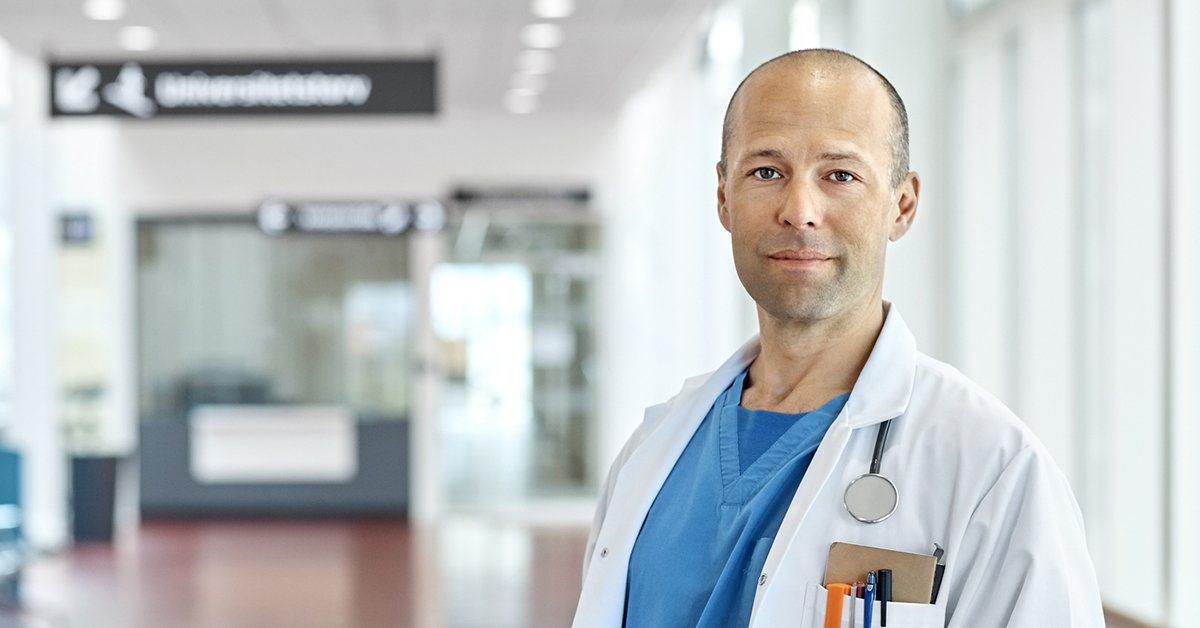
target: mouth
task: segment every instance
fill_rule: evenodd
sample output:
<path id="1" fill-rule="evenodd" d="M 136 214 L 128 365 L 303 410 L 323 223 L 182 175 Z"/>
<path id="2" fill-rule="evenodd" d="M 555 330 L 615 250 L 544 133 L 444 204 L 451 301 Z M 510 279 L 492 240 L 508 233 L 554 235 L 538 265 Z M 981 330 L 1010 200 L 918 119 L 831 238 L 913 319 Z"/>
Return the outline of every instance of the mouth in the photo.
<path id="1" fill-rule="evenodd" d="M 811 262 L 826 261 L 833 258 L 819 251 L 810 249 L 785 249 L 768 254 L 771 259 L 783 261 L 802 261 Z"/>
<path id="2" fill-rule="evenodd" d="M 797 272 L 806 273 L 823 269 L 833 258 L 819 250 L 809 249 L 784 249 L 771 252 L 767 257 L 775 266 L 787 272 Z"/>

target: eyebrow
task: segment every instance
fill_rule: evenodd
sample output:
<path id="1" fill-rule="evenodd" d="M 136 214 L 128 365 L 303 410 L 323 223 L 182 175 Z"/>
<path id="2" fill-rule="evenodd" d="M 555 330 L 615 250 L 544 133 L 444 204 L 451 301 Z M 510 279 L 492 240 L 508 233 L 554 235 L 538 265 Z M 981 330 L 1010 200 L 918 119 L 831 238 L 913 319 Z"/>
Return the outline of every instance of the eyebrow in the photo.
<path id="1" fill-rule="evenodd" d="M 827 151 L 822 153 L 818 156 L 820 161 L 855 161 L 861 163 L 865 163 L 863 157 L 856 153 L 850 152 Z M 784 158 L 784 154 L 781 150 L 775 149 L 761 149 L 745 155 L 745 158 L 767 158 L 780 159 Z"/>
<path id="2" fill-rule="evenodd" d="M 781 159 L 784 157 L 783 152 L 777 149 L 762 149 L 744 156 L 747 158 L 757 158 L 764 157 L 777 159 Z"/>
<path id="3" fill-rule="evenodd" d="M 864 159 L 856 153 L 850 152 L 824 152 L 818 157 L 823 161 L 856 161 L 861 163 L 865 163 Z"/>

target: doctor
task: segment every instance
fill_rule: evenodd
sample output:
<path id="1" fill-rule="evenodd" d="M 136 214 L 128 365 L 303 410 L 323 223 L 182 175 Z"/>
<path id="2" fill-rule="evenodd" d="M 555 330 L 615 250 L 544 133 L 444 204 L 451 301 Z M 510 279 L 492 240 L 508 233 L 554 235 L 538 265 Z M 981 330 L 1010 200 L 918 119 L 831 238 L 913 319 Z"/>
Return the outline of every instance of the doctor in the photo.
<path id="1" fill-rule="evenodd" d="M 711 374 L 690 379 L 673 399 L 652 408 L 613 464 L 588 542 L 582 591 L 573 625 L 578 628 L 767 627 L 820 626 L 826 594 L 822 584 L 830 543 L 839 541 L 922 554 L 944 547 L 944 579 L 934 604 L 889 603 L 888 626 L 981 628 L 1011 626 L 1060 628 L 1104 625 L 1094 570 L 1087 552 L 1081 516 L 1068 484 L 1039 441 L 1007 408 L 952 367 L 919 353 L 896 305 L 881 300 L 886 246 L 906 234 L 915 217 L 921 180 L 908 167 L 908 122 L 902 101 L 886 78 L 855 57 L 834 50 L 803 50 L 760 65 L 739 87 L 726 112 L 721 163 L 717 164 L 719 222 L 730 232 L 737 275 L 757 305 L 760 333 Z M 894 509 L 886 485 L 866 500 L 881 513 L 863 515 L 863 505 L 847 501 L 847 488 L 871 468 L 877 442 L 882 442 L 877 472 L 895 487 Z"/>

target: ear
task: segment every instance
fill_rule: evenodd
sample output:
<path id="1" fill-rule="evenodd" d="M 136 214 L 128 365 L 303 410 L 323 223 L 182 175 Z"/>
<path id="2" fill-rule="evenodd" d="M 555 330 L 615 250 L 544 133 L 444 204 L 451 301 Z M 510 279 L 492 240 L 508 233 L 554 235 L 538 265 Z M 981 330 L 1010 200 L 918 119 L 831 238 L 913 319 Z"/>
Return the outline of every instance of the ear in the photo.
<path id="1" fill-rule="evenodd" d="M 893 219 L 889 227 L 889 240 L 894 242 L 906 234 L 916 216 L 920 187 L 919 175 L 914 171 L 910 171 L 895 192 L 895 199 L 893 209 Z"/>
<path id="2" fill-rule="evenodd" d="M 717 207 L 719 220 L 721 224 L 727 231 L 731 231 L 731 225 L 728 208 L 726 202 L 727 198 L 725 188 L 726 183 L 724 169 L 722 164 L 719 161 L 716 166 L 717 178 L 718 183 L 717 188 Z"/>

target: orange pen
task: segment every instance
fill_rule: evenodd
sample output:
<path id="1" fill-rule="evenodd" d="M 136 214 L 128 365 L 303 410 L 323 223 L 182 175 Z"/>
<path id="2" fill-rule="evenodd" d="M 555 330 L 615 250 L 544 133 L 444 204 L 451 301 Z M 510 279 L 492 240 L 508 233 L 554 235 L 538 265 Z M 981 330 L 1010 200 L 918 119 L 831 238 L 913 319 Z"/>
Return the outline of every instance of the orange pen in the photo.
<path id="1" fill-rule="evenodd" d="M 827 602 L 826 606 L 824 628 L 841 628 L 842 620 L 843 596 L 850 595 L 851 586 L 847 584 L 836 583 L 827 585 Z"/>

